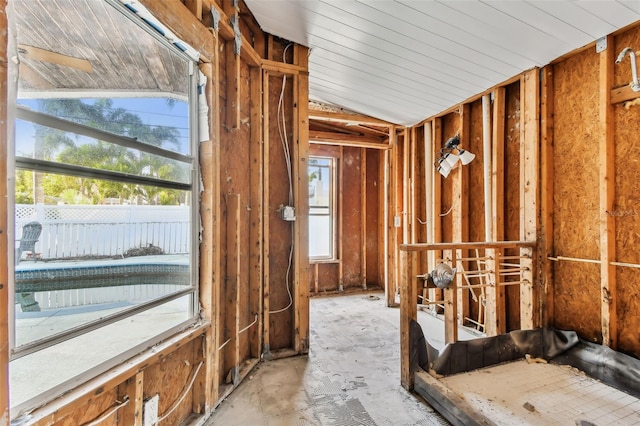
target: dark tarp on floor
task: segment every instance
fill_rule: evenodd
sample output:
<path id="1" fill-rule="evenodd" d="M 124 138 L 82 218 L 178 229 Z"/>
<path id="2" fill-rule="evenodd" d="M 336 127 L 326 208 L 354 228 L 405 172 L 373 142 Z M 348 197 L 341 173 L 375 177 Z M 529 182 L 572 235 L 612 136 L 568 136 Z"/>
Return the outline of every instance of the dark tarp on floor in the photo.
<path id="1" fill-rule="evenodd" d="M 558 364 L 569 365 L 583 371 L 588 375 L 636 397 L 640 397 L 640 360 L 618 352 L 606 347 L 581 340 L 574 331 L 566 331 L 549 328 L 542 328 L 531 330 L 519 330 L 504 334 L 448 344 L 440 351 L 430 345 L 424 335 L 420 326 L 415 320 L 410 323 L 410 339 L 411 345 L 410 362 L 413 373 L 419 367 L 430 373 L 445 376 L 464 372 L 525 358 L 526 355 L 535 358 L 541 358 Z"/>

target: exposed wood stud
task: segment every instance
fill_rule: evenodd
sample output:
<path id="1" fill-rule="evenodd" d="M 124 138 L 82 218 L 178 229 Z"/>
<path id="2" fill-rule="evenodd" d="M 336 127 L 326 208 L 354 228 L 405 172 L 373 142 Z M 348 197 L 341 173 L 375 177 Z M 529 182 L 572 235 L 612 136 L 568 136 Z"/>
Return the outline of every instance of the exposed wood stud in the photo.
<path id="1" fill-rule="evenodd" d="M 614 211 L 615 193 L 615 168 L 614 119 L 610 88 L 613 84 L 614 48 L 607 48 L 599 54 L 600 64 L 599 95 L 599 153 L 600 219 L 599 223 L 600 231 L 601 289 L 601 321 L 603 345 L 617 349 L 617 315 L 616 311 L 617 297 L 616 268 L 610 262 L 616 259 L 615 217 L 608 213 Z M 607 37 L 607 46 L 614 46 L 614 39 L 611 35 Z"/>
<path id="2" fill-rule="evenodd" d="M 543 252 L 539 256 L 542 262 L 542 282 L 544 293 L 542 326 L 552 326 L 554 317 L 553 278 L 553 270 L 550 262 L 545 260 L 554 254 L 553 199 L 554 189 L 553 180 L 553 160 L 554 156 L 553 133 L 554 105 L 553 66 L 548 66 L 543 69 L 543 75 L 541 91 L 541 174 L 541 228 L 544 238 Z"/>
<path id="3" fill-rule="evenodd" d="M 458 296 L 457 279 L 454 279 L 449 288 L 444 289 L 444 293 L 445 307 L 444 312 L 445 334 L 445 343 L 452 343 L 458 341 Z M 451 264 L 455 265 L 457 261 L 456 250 L 447 250 L 442 253 L 445 258 L 451 259 Z"/>
<path id="4" fill-rule="evenodd" d="M 524 73 L 521 82 L 521 97 L 523 111 L 521 115 L 520 176 L 521 185 L 520 200 L 520 240 L 525 241 L 537 241 L 538 189 L 538 181 L 539 111 L 539 100 L 540 86 L 539 69 L 535 68 Z M 522 259 L 521 265 L 529 270 L 522 273 L 522 280 L 529 283 L 520 286 L 520 313 L 521 329 L 534 329 L 539 322 L 538 306 L 533 277 L 533 248 L 522 248 L 519 253 L 532 259 Z"/>
<path id="5" fill-rule="evenodd" d="M 388 271 L 388 248 L 389 231 L 388 227 L 389 217 L 389 163 L 390 151 L 382 151 L 382 160 L 379 167 L 379 174 L 381 182 L 378 199 L 378 203 L 381 208 L 379 209 L 378 222 L 378 247 L 383 248 L 379 251 L 378 262 L 379 268 L 378 276 L 382 278 L 382 282 L 385 292 L 385 303 L 388 307 L 390 297 L 388 293 L 389 286 Z"/>
<path id="6" fill-rule="evenodd" d="M 400 289 L 400 293 L 401 316 L 400 321 L 401 357 L 401 383 L 404 388 L 410 391 L 413 389 L 414 381 L 413 373 L 411 372 L 410 357 L 411 347 L 409 327 L 411 320 L 417 320 L 417 285 L 416 272 L 417 254 L 414 252 L 400 251 L 401 282 Z"/>
<path id="7" fill-rule="evenodd" d="M 120 409 L 117 418 L 117 424 L 120 426 L 142 426 L 143 408 L 143 384 L 144 372 L 142 371 L 126 380 L 123 384 L 119 386 L 118 397 L 120 401 L 128 400 L 128 404 Z"/>
<path id="8" fill-rule="evenodd" d="M 204 188 L 201 197 L 201 210 L 202 240 L 200 248 L 200 302 L 203 310 L 202 315 L 214 324 L 206 333 L 206 345 L 210 348 L 216 348 L 220 345 L 222 319 L 220 310 L 213 307 L 220 306 L 220 249 L 220 203 L 213 200 L 218 200 L 220 192 L 219 169 L 220 147 L 220 134 L 219 121 L 216 114 L 219 96 L 218 61 L 217 56 L 212 64 L 201 64 L 200 69 L 207 78 L 206 94 L 209 105 L 209 119 L 211 140 L 200 143 L 200 161 L 201 179 Z M 212 356 L 206 358 L 204 368 L 205 380 L 196 387 L 197 402 L 204 407 L 211 407 L 218 397 L 218 393 L 220 359 L 218 351 L 212 351 Z"/>
<path id="9" fill-rule="evenodd" d="M 270 247 L 269 243 L 270 239 L 269 213 L 271 208 L 270 199 L 270 193 L 269 184 L 264 184 L 263 189 L 263 241 L 265 242 L 263 256 L 264 260 L 263 267 L 263 324 L 262 351 L 264 359 L 271 359 L 270 342 L 270 298 L 270 267 L 269 263 L 270 253 Z M 262 82 L 262 98 L 263 119 L 262 123 L 263 145 L 263 178 L 264 182 L 270 182 L 270 170 L 269 166 L 270 140 L 269 127 L 270 123 L 269 92 L 269 79 L 270 75 L 268 71 L 263 71 Z M 271 50 L 272 48 L 272 37 L 269 35 L 269 44 Z"/>
<path id="10" fill-rule="evenodd" d="M 361 213 L 361 231 L 360 236 L 361 240 L 360 255 L 360 264 L 362 287 L 363 291 L 367 289 L 367 246 L 366 242 L 367 238 L 367 149 L 360 149 L 361 162 L 360 166 L 361 186 L 361 201 L 360 205 Z"/>
<path id="11" fill-rule="evenodd" d="M 506 91 L 504 87 L 497 87 L 494 94 L 492 118 L 491 144 L 492 148 L 491 157 L 491 205 L 488 210 L 491 215 L 491 241 L 504 241 L 504 206 L 505 142 L 505 133 L 506 119 L 505 115 L 506 101 Z M 500 286 L 486 288 L 485 331 L 487 335 L 492 336 L 506 332 L 506 306 L 505 287 Z M 498 250 L 488 249 L 484 253 L 490 258 L 487 262 L 487 269 L 494 272 L 489 274 L 489 281 L 496 284 L 500 278 L 495 274 L 496 268 L 496 258 L 499 254 Z"/>
<path id="12" fill-rule="evenodd" d="M 227 217 L 226 231 L 228 251 L 226 265 L 226 292 L 225 296 L 226 316 L 225 320 L 227 333 L 224 339 L 231 339 L 224 349 L 226 374 L 231 370 L 232 382 L 234 386 L 238 384 L 240 359 L 240 340 L 239 331 L 241 327 L 240 291 L 241 286 L 240 243 L 241 239 L 240 200 L 240 194 L 225 194 Z"/>
<path id="13" fill-rule="evenodd" d="M 296 244 L 298 245 L 295 256 L 296 277 L 294 291 L 295 298 L 294 349 L 301 354 L 308 354 L 309 346 L 309 253 L 308 192 L 309 129 L 308 112 L 308 74 L 301 74 L 294 77 L 294 138 L 295 144 L 293 150 L 294 156 L 294 176 L 298 176 L 294 183 L 294 189 L 296 196 L 297 219 L 295 223 Z M 308 48 L 296 44 L 294 49 L 298 64 L 304 68 L 308 68 Z"/>
<path id="14" fill-rule="evenodd" d="M 452 231 L 452 241 L 457 242 L 468 241 L 469 223 L 468 207 L 469 203 L 468 194 L 468 182 L 469 168 L 459 164 L 451 173 L 450 177 L 453 181 Z M 469 316 L 469 291 L 462 288 L 462 282 L 463 278 L 462 274 L 456 274 L 455 280 L 458 291 L 456 294 L 457 302 L 457 321 L 461 326 L 465 318 Z M 470 105 L 466 104 L 461 106 L 460 129 L 460 143 L 462 147 L 469 146 L 470 122 Z M 466 253 L 459 250 L 455 253 L 456 258 L 467 257 Z M 458 271 L 464 269 L 464 265 L 453 262 L 451 267 L 459 267 Z"/>
<path id="15" fill-rule="evenodd" d="M 340 292 L 344 291 L 343 274 L 343 243 L 344 239 L 343 234 L 344 214 L 345 216 L 343 195 L 344 193 L 344 149 L 341 145 L 339 148 L 338 169 L 338 176 L 337 180 L 338 184 L 337 203 L 338 230 L 337 231 L 337 248 L 336 246 L 338 263 L 338 291 Z"/>
<path id="16" fill-rule="evenodd" d="M 263 169 L 264 161 L 262 124 L 262 71 L 258 68 L 252 67 L 250 71 L 250 113 L 251 117 L 250 136 L 250 176 L 251 181 L 249 206 L 250 210 L 250 283 L 250 303 L 249 312 L 251 317 L 258 316 L 258 324 L 249 330 L 250 342 L 250 357 L 255 358 L 260 358 L 262 347 L 263 305 L 262 285 L 263 269 L 263 202 L 262 198 L 263 190 Z"/>

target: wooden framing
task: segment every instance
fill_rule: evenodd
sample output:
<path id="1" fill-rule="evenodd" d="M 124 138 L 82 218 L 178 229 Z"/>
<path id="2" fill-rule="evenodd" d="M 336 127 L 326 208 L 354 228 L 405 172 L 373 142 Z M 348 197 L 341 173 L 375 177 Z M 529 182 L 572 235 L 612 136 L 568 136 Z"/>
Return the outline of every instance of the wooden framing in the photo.
<path id="1" fill-rule="evenodd" d="M 386 266 L 386 276 L 385 287 L 386 303 L 388 307 L 394 306 L 396 304 L 395 300 L 397 281 L 396 259 L 398 243 L 397 239 L 398 232 L 395 225 L 398 205 L 397 196 L 397 180 L 398 143 L 395 127 L 390 132 L 392 148 L 389 152 L 387 169 L 388 173 L 387 178 L 388 184 L 386 184 L 388 198 L 386 202 L 390 206 L 386 210 L 386 234 L 389 238 L 386 242 L 385 247 L 387 254 L 385 262 Z"/>
<path id="2" fill-rule="evenodd" d="M 296 202 L 297 219 L 294 228 L 296 249 L 294 255 L 295 279 L 294 296 L 295 304 L 294 337 L 294 349 L 297 353 L 304 354 L 308 353 L 309 347 L 309 252 L 308 193 L 309 123 L 308 118 L 308 74 L 299 74 L 294 77 L 294 137 L 295 143 L 293 148 L 294 174 L 297 178 L 294 182 L 294 191 Z M 308 68 L 308 48 L 295 44 L 294 55 L 298 65 L 304 68 Z"/>
<path id="3" fill-rule="evenodd" d="M 453 182 L 452 229 L 452 241 L 457 242 L 468 241 L 469 223 L 469 215 L 468 180 L 469 172 L 468 168 L 460 165 L 452 171 L 450 178 L 453 178 Z M 469 316 L 469 291 L 462 288 L 463 278 L 462 273 L 456 275 L 455 284 L 458 290 L 454 293 L 456 300 L 456 309 L 457 321 L 459 325 L 463 324 L 465 318 Z M 460 146 L 469 146 L 470 112 L 470 104 L 461 105 L 460 124 Z M 459 272 L 463 265 L 453 260 L 468 257 L 461 250 L 456 252 L 452 253 L 451 262 L 452 267 L 458 267 Z M 445 293 L 445 301 L 447 298 L 448 289 Z M 457 335 L 457 327 L 454 331 Z"/>
<path id="4" fill-rule="evenodd" d="M 360 249 L 361 255 L 361 260 L 360 265 L 362 281 L 362 289 L 367 290 L 367 246 L 366 242 L 367 236 L 367 150 L 363 148 L 360 150 L 361 162 L 360 166 L 361 174 L 361 200 L 360 204 L 361 214 L 360 216 L 361 220 L 361 231 L 360 235 L 361 241 L 361 245 Z"/>
<path id="5" fill-rule="evenodd" d="M 263 188 L 262 198 L 263 210 L 262 230 L 264 247 L 263 248 L 263 279 L 262 283 L 263 307 L 262 315 L 263 319 L 262 330 L 262 357 L 268 360 L 272 358 L 270 346 L 270 304 L 269 300 L 270 288 L 270 266 L 267 260 L 270 256 L 270 247 L 268 243 L 270 236 L 269 211 L 270 211 L 270 190 L 267 183 Z M 262 70 L 262 113 L 265 118 L 262 123 L 263 147 L 263 152 L 262 173 L 264 182 L 270 182 L 269 154 L 270 150 L 270 145 L 269 122 L 266 118 L 270 116 L 269 97 L 269 71 Z"/>
<path id="6" fill-rule="evenodd" d="M 543 78 L 541 84 L 541 173 L 541 229 L 544 241 L 543 251 L 539 257 L 542 261 L 542 282 L 544 294 L 544 301 L 542 313 L 542 326 L 549 326 L 553 323 L 554 313 L 554 303 L 552 282 L 553 278 L 551 263 L 545 260 L 550 256 L 554 256 L 553 237 L 554 233 L 553 220 L 553 208 L 554 204 L 553 197 L 553 160 L 554 156 L 553 133 L 553 115 L 554 111 L 553 82 L 553 67 L 544 67 L 543 72 Z"/>
<path id="7" fill-rule="evenodd" d="M 401 317 L 400 321 L 401 347 L 400 357 L 401 363 L 401 383 L 404 388 L 410 391 L 413 390 L 414 382 L 414 377 L 410 370 L 410 339 L 409 328 L 411 320 L 417 320 L 417 286 L 416 282 L 417 270 L 417 253 L 408 251 L 400 250 L 400 264 L 403 266 L 401 272 L 402 285 L 400 285 L 400 299 Z"/>
<path id="8" fill-rule="evenodd" d="M 344 278 L 343 261 L 343 253 L 344 255 L 343 245 L 344 237 L 343 239 L 344 216 L 345 214 L 343 193 L 344 195 L 344 147 L 340 145 L 339 150 L 338 165 L 337 180 L 338 184 L 337 186 L 338 192 L 336 197 L 337 205 L 338 228 L 336 250 L 337 250 L 336 257 L 338 261 L 338 291 L 343 293 L 344 289 L 343 276 Z"/>
<path id="9" fill-rule="evenodd" d="M 521 191 L 520 196 L 520 236 L 522 241 L 537 241 L 538 193 L 538 176 L 539 116 L 540 70 L 536 68 L 524 73 L 521 82 L 521 103 L 522 107 L 521 120 L 520 170 Z M 520 313 L 521 329 L 531 329 L 539 325 L 539 303 L 536 299 L 534 279 L 533 248 L 521 248 L 521 256 L 527 256 L 532 260 L 524 261 L 520 265 L 527 268 L 527 272 L 521 278 L 530 284 L 520 286 Z"/>
<path id="10" fill-rule="evenodd" d="M 599 226 L 600 230 L 601 292 L 601 316 L 602 340 L 604 345 L 617 349 L 617 295 L 616 268 L 611 263 L 616 257 L 615 232 L 615 217 L 608 213 L 614 211 L 615 191 L 615 157 L 613 108 L 611 102 L 611 93 L 609 89 L 613 84 L 614 47 L 613 36 L 607 36 L 607 46 L 611 46 L 599 54 L 600 85 L 599 90 L 599 180 L 600 194 L 599 205 L 600 215 Z"/>
<path id="11" fill-rule="evenodd" d="M 505 123 L 505 107 L 506 99 L 504 87 L 498 87 L 494 93 L 493 112 L 491 138 L 491 172 L 490 193 L 491 205 L 487 207 L 491 215 L 491 228 L 489 237 L 491 241 L 502 241 L 504 237 L 504 177 L 505 169 L 504 165 Z M 506 300 L 504 287 L 489 287 L 485 289 L 487 299 L 485 313 L 485 332 L 489 337 L 506 332 Z M 493 260 L 487 260 L 487 269 L 495 272 L 488 277 L 494 283 L 498 282 L 497 269 L 499 265 L 494 261 L 499 253 L 494 249 L 487 249 L 484 254 Z"/>
<path id="12" fill-rule="evenodd" d="M 251 241 L 249 257 L 250 261 L 250 281 L 249 285 L 250 291 L 250 314 L 257 316 L 257 325 L 249 330 L 250 356 L 255 359 L 259 359 L 262 352 L 263 302 L 263 290 L 262 286 L 263 270 L 263 252 L 264 248 L 263 233 L 263 201 L 262 196 L 264 189 L 263 170 L 264 154 L 263 150 L 262 97 L 262 70 L 254 66 L 250 70 L 250 121 L 257 124 L 251 126 L 250 145 L 251 182 L 250 187 L 250 241 Z"/>
<path id="13" fill-rule="evenodd" d="M 200 279 L 200 300 L 203 310 L 203 315 L 215 325 L 222 324 L 221 310 L 216 308 L 221 304 L 219 273 L 220 257 L 220 204 L 213 201 L 219 199 L 220 190 L 219 179 L 220 137 L 220 129 L 214 113 L 219 99 L 219 79 L 218 60 L 212 63 L 200 65 L 200 70 L 207 77 L 206 94 L 207 99 L 212 108 L 209 109 L 209 122 L 210 140 L 200 143 L 200 158 L 201 178 L 204 188 L 201 198 L 201 209 L 202 241 L 200 247 L 200 277 L 210 277 L 210 279 Z M 219 353 L 215 350 L 215 356 L 206 357 L 204 367 L 205 379 L 196 383 L 197 396 L 193 399 L 201 405 L 197 409 L 207 411 L 218 400 L 220 360 Z M 221 326 L 215 326 L 206 331 L 206 346 L 216 348 L 221 344 Z M 217 45 L 217 36 L 214 41 Z"/>

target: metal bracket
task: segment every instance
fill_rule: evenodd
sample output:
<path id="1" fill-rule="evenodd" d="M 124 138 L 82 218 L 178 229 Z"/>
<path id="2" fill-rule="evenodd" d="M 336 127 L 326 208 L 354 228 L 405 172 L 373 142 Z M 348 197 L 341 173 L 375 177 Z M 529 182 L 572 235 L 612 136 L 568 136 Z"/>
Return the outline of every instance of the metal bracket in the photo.
<path id="1" fill-rule="evenodd" d="M 214 7 L 211 8 L 212 22 L 212 28 L 217 31 L 219 31 L 219 24 L 221 17 L 221 16 L 218 10 Z"/>
<path id="2" fill-rule="evenodd" d="M 600 53 L 606 50 L 607 48 L 607 38 L 605 37 L 601 37 L 603 38 L 599 38 L 596 42 L 596 53 Z"/>
<path id="3" fill-rule="evenodd" d="M 237 13 L 231 17 L 230 22 L 233 28 L 235 36 L 234 39 L 234 52 L 236 55 L 240 55 L 241 51 L 242 42 L 242 38 L 239 25 L 239 17 Z"/>

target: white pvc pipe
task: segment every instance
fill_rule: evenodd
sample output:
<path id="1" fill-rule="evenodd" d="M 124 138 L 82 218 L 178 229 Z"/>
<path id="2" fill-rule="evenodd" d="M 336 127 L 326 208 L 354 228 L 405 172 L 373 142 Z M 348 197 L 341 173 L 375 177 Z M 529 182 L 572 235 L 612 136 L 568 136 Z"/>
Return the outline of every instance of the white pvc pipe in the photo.
<path id="1" fill-rule="evenodd" d="M 492 166 L 491 157 L 491 108 L 490 95 L 487 94 L 482 97 L 483 129 L 483 154 L 484 188 L 485 220 L 485 241 L 492 241 L 493 236 L 492 221 L 492 203 L 491 188 Z"/>

